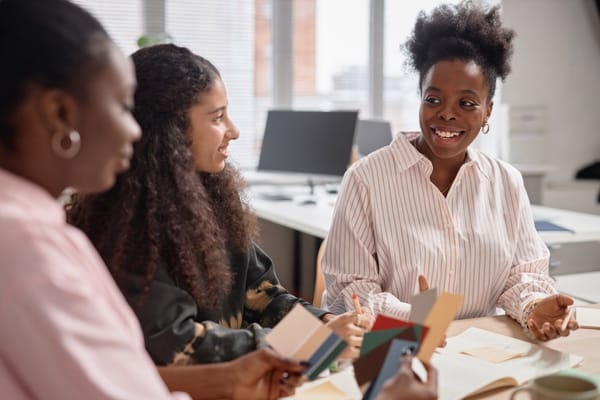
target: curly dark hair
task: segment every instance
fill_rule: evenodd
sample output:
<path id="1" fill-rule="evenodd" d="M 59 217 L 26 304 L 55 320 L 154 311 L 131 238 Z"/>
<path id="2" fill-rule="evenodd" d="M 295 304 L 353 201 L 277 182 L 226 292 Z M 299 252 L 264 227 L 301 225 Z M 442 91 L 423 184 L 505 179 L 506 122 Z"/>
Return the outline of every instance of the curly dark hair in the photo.
<path id="1" fill-rule="evenodd" d="M 207 60 L 181 47 L 168 44 L 149 47 L 139 50 L 132 55 L 137 77 L 134 114 L 143 131 L 142 139 L 135 145 L 130 170 L 118 177 L 115 186 L 106 193 L 94 195 L 76 195 L 67 207 L 69 222 L 83 230 L 93 242 L 119 284 L 124 271 L 146 274 L 146 284 L 140 296 L 142 302 L 160 262 L 164 263 L 177 284 L 183 286 L 203 307 L 214 307 L 229 293 L 232 279 L 226 251 L 247 251 L 255 234 L 255 219 L 242 195 L 245 184 L 236 169 L 229 164 L 219 173 L 196 172 L 190 146 L 191 141 L 186 134 L 189 126 L 188 111 L 220 77 L 216 68 Z"/>
<path id="2" fill-rule="evenodd" d="M 457 5 L 443 5 L 436 7 L 428 16 L 424 11 L 420 12 L 411 35 L 404 46 L 410 58 L 409 65 L 419 72 L 419 87 L 421 87 L 424 77 L 432 65 L 440 61 L 456 59 L 471 60 L 482 67 L 489 91 L 489 99 L 494 96 L 497 77 L 504 80 L 510 71 L 510 59 L 513 52 L 512 42 L 515 35 L 515 31 L 503 27 L 501 23 L 499 6 L 494 7 L 488 10 L 474 5 L 470 2 Z"/>

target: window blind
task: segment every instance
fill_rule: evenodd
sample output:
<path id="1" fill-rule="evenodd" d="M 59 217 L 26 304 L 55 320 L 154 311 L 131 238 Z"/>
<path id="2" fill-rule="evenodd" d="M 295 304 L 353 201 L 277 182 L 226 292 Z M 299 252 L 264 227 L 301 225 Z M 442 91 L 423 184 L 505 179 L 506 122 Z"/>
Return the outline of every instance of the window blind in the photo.
<path id="1" fill-rule="evenodd" d="M 232 161 L 242 168 L 255 166 L 257 161 L 255 126 L 254 81 L 254 2 L 246 0 L 201 0 L 175 0 L 166 2 L 166 32 L 172 36 L 175 43 L 188 48 L 192 51 L 210 60 L 219 70 L 227 89 L 230 115 L 240 131 L 240 138 L 230 144 Z"/>
<path id="2" fill-rule="evenodd" d="M 142 0 L 105 0 L 101 1 L 95 0 L 74 0 L 73 2 L 83 7 L 97 18 L 102 24 L 123 52 L 130 54 L 137 50 L 137 39 L 144 34 L 144 17 Z"/>

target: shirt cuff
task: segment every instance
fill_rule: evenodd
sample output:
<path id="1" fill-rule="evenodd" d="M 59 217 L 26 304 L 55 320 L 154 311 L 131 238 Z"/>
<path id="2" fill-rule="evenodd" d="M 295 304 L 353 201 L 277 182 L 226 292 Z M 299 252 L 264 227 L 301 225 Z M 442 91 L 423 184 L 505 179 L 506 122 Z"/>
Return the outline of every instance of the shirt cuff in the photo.
<path id="1" fill-rule="evenodd" d="M 540 301 L 544 299 L 548 295 L 543 295 L 539 295 L 534 297 L 527 300 L 522 306 L 522 311 L 520 321 L 522 327 L 527 333 L 529 330 L 528 323 L 529 317 L 531 313 L 535 308 Z"/>

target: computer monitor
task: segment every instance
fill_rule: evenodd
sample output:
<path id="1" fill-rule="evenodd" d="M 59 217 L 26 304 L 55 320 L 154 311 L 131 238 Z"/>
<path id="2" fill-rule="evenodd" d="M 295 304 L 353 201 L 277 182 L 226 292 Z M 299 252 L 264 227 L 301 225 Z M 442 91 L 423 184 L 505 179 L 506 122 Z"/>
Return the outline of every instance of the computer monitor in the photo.
<path id="1" fill-rule="evenodd" d="M 258 166 L 258 170 L 265 171 L 291 172 L 314 175 L 343 176 L 350 162 L 358 111 L 306 111 L 284 110 L 269 110 L 267 119 Z"/>
<path id="2" fill-rule="evenodd" d="M 362 155 L 366 155 L 374 151 L 391 143 L 392 139 L 392 132 L 390 123 L 388 121 L 378 120 L 359 120 L 357 124 L 355 138 L 359 153 Z"/>

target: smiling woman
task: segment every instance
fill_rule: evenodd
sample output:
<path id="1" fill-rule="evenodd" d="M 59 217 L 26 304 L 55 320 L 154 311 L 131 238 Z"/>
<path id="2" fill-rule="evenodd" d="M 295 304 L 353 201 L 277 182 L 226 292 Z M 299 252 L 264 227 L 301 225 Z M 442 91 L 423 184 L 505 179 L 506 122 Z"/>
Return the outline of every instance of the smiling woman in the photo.
<path id="1" fill-rule="evenodd" d="M 193 364 L 232 360 L 263 345 L 264 327 L 272 327 L 297 303 L 301 303 L 315 315 L 329 321 L 331 327 L 351 344 L 347 357 L 356 356 L 362 339 L 363 330 L 353 324 L 355 316 L 351 313 L 335 317 L 290 294 L 279 284 L 272 261 L 253 241 L 256 236 L 254 217 L 242 196 L 243 183 L 237 170 L 227 162 L 229 142 L 240 136 L 229 115 L 226 89 L 218 71 L 210 62 L 184 48 L 171 45 L 158 45 L 142 49 L 133 54 L 138 83 L 134 113 L 144 133 L 136 147 L 130 171 L 120 176 L 114 188 L 105 194 L 76 198 L 69 212 L 69 220 L 86 232 L 106 262 L 141 323 L 149 353 L 157 364 Z"/>
<path id="2" fill-rule="evenodd" d="M 481 67 L 471 61 L 453 60 L 439 62 L 433 65 L 426 74 L 422 83 L 422 105 L 420 109 L 420 123 L 422 135 L 415 141 L 415 148 L 435 164 L 431 180 L 445 195 L 443 188 L 450 188 L 459 169 L 465 160 L 467 147 L 476 139 L 482 126 L 486 124 L 492 110 L 492 104 L 489 95 L 489 91 Z"/>
<path id="3" fill-rule="evenodd" d="M 545 340 L 567 334 L 578 325 L 572 321 L 563 328 L 561 324 L 573 299 L 557 294 L 548 273 L 548 250 L 535 230 L 530 206 L 520 173 L 514 167 L 469 147 L 480 131 L 488 132 L 487 122 L 493 108 L 492 100 L 498 78 L 504 79 L 509 74 L 514 32 L 502 26 L 499 8 L 484 9 L 469 2 L 456 6 L 443 5 L 436 8 L 429 14 L 420 13 L 406 46 L 412 66 L 418 71 L 421 102 L 419 114 L 421 132 L 414 140 L 401 135 L 389 146 L 370 155 L 352 166 L 344 178 L 322 265 L 328 285 L 328 306 L 334 313 L 352 308 L 351 294 L 356 292 L 364 302 L 372 304 L 376 312 L 408 318 L 410 311 L 409 299 L 418 291 L 418 276 L 425 275 L 432 287 L 463 294 L 465 299 L 458 318 L 477 317 L 494 314 L 497 305 L 538 339 Z"/>
<path id="4" fill-rule="evenodd" d="M 225 87 L 221 79 L 217 78 L 209 89 L 199 99 L 198 103 L 191 107 L 189 112 L 190 125 L 189 129 L 190 149 L 194 157 L 196 169 L 203 172 L 212 173 L 217 173 L 223 170 L 228 156 L 228 146 L 230 141 L 239 138 L 239 133 L 229 116 L 227 107 L 228 101 Z"/>

